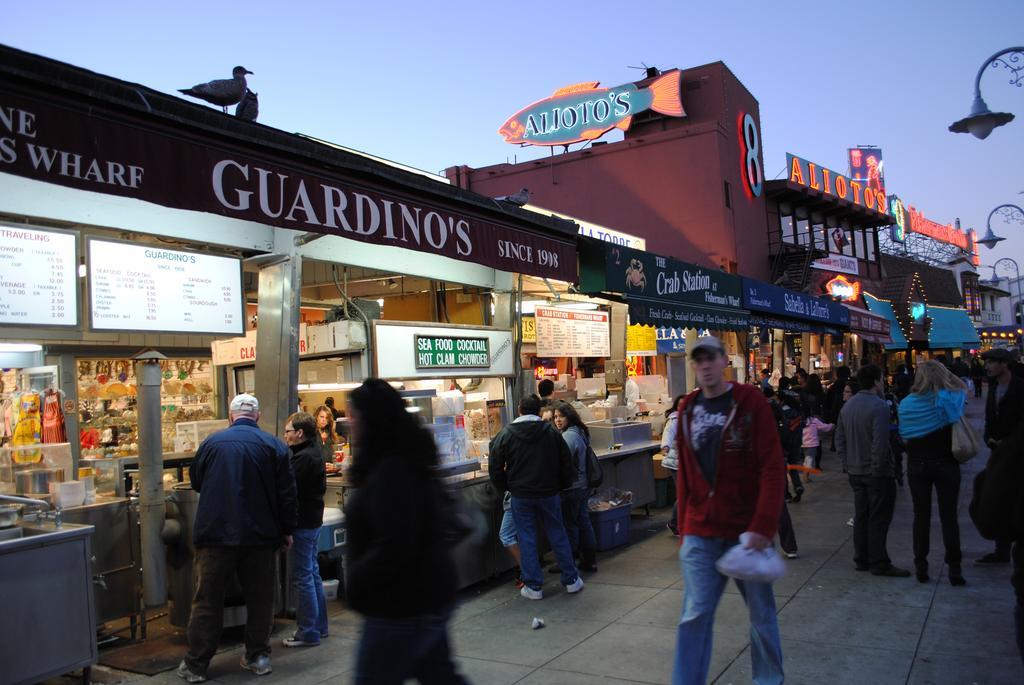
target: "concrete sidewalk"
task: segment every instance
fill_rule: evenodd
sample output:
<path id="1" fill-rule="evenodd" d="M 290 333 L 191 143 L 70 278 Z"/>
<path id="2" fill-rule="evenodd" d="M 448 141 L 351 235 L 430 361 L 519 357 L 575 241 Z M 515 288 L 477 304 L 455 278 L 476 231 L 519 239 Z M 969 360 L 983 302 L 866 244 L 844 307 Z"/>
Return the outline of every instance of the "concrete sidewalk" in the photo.
<path id="1" fill-rule="evenodd" d="M 980 538 L 966 515 L 973 477 L 987 459 L 987 451 L 964 467 L 960 511 L 966 587 L 950 587 L 943 565 L 937 511 L 933 510 L 932 582 L 877 577 L 854 571 L 851 535 L 852 495 L 835 456 L 825 453 L 825 475 L 814 478 L 800 504 L 790 505 L 800 549 L 800 558 L 787 562 L 787 575 L 775 585 L 785 657 L 786 682 L 795 684 L 1022 683 L 1024 671 L 1014 643 L 1010 567 L 975 567 L 973 560 L 992 550 L 993 544 Z M 681 575 L 676 557 L 678 541 L 664 529 L 667 511 L 651 519 L 633 518 L 633 545 L 598 557 L 599 572 L 586 576 L 586 590 L 569 597 L 551 575 L 543 602 L 523 600 L 508 580 L 467 591 L 451 624 L 452 646 L 465 675 L 477 684 L 580 685 L 594 683 L 669 683 L 682 596 Z M 275 643 L 270 683 L 349 683 L 359 631 L 359 617 L 345 610 L 331 620 L 331 637 L 316 649 L 288 650 Z M 729 586 L 717 613 L 711 683 L 750 683 L 748 628 L 745 607 L 734 585 Z M 909 490 L 901 487 L 888 547 L 895 564 L 912 569 L 911 534 L 912 511 Z M 209 671 L 214 683 L 252 682 L 254 677 L 238 668 L 239 649 L 217 655 Z M 149 678 L 101 669 L 96 678 L 104 682 L 179 683 L 173 671 Z M 967 414 L 977 423 L 982 419 L 983 403 L 971 398 Z M 547 621 L 544 630 L 530 630 L 535 615 Z M 292 627 L 279 621 L 279 636 Z"/>

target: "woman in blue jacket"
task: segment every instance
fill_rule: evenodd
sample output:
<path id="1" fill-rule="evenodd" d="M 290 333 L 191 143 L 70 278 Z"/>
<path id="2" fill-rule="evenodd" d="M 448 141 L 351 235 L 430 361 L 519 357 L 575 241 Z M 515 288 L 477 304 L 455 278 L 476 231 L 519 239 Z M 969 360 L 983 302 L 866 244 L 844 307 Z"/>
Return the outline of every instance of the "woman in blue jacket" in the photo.
<path id="1" fill-rule="evenodd" d="M 932 491 L 936 490 L 946 561 L 949 566 L 949 580 L 952 585 L 961 586 L 966 583 L 961 570 L 961 554 L 957 507 L 961 478 L 960 465 L 952 454 L 952 428 L 963 416 L 966 389 L 963 382 L 937 361 L 925 361 L 918 367 L 910 392 L 899 404 L 899 433 L 905 443 L 908 456 L 907 475 L 913 502 L 913 545 L 917 580 L 923 583 L 929 580 L 927 557 L 929 553 Z"/>

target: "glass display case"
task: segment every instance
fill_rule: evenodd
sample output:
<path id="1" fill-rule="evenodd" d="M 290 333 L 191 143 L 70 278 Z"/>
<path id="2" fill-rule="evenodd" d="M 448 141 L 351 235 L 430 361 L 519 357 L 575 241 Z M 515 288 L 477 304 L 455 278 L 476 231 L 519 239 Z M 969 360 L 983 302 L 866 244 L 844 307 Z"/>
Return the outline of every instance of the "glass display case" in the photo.
<path id="1" fill-rule="evenodd" d="M 127 359 L 79 359 L 78 364 L 78 388 L 81 454 L 85 458 L 110 457 L 138 455 L 137 382 L 134 361 Z M 176 451 L 177 424 L 215 419 L 216 415 L 212 368 L 209 359 L 169 359 L 161 362 L 162 375 L 161 394 L 162 429 L 162 448 L 164 452 Z"/>
<path id="2" fill-rule="evenodd" d="M 61 443 L 0 447 L 0 493 L 40 498 L 48 496 L 50 483 L 63 482 L 74 480 L 71 444 Z"/>

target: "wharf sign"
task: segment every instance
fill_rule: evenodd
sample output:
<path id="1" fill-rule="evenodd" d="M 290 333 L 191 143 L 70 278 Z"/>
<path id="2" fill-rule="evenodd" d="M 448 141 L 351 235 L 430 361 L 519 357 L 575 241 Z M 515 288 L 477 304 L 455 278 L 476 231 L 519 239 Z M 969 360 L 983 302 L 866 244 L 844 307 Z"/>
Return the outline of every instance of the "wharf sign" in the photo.
<path id="1" fill-rule="evenodd" d="M 787 167 L 789 171 L 789 183 L 813 190 L 858 205 L 875 212 L 887 215 L 888 205 L 884 189 L 876 191 L 872 185 L 866 185 L 861 182 L 848 179 L 846 176 L 791 154 L 787 154 Z"/>
<path id="2" fill-rule="evenodd" d="M 101 111 L 83 112 L 0 91 L 0 172 L 77 189 L 126 197 L 178 209 L 198 211 L 299 231 L 334 235 L 367 243 L 404 248 L 484 265 L 496 269 L 571 282 L 577 277 L 574 239 L 544 235 L 472 214 L 466 209 L 425 192 L 423 202 L 408 189 L 374 185 L 285 161 L 288 166 L 216 148 L 206 141 L 190 141 L 184 129 L 175 137 L 105 118 Z"/>
<path id="3" fill-rule="evenodd" d="M 416 369 L 450 369 L 485 368 L 490 367 L 489 340 L 485 337 L 426 336 L 415 335 L 416 361 Z"/>
<path id="4" fill-rule="evenodd" d="M 612 129 L 628 130 L 635 115 L 649 109 L 668 116 L 680 117 L 685 115 L 681 100 L 681 72 L 673 69 L 645 86 L 630 83 L 610 88 L 599 88 L 599 82 L 587 82 L 564 87 L 555 91 L 553 95 L 527 106 L 506 120 L 499 130 L 506 142 L 521 145 L 556 146 L 597 139 Z"/>
<path id="5" fill-rule="evenodd" d="M 849 325 L 849 309 L 834 302 L 743 277 L 744 306 L 749 310 L 764 312 L 835 326 L 845 327 Z"/>

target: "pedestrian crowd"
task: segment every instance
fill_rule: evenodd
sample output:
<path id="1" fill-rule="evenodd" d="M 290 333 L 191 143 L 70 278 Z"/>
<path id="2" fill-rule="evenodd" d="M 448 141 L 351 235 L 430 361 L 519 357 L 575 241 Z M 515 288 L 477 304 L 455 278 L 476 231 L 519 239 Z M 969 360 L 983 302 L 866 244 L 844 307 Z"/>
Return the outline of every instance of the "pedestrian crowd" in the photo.
<path id="1" fill-rule="evenodd" d="M 977 564 L 1013 564 L 1017 640 L 1024 660 L 1024 500 L 1021 457 L 1024 452 L 1024 379 L 1021 366 L 1007 350 L 993 349 L 968 363 L 924 361 L 915 369 L 902 364 L 888 385 L 879 366 L 839 367 L 826 389 L 817 375 L 799 368 L 791 379 L 764 369 L 756 386 L 729 382 L 726 350 L 720 339 L 705 335 L 688 351 L 697 389 L 672 401 L 661 440 L 664 467 L 673 472 L 677 496 L 668 527 L 680 539 L 679 556 L 684 585 L 672 680 L 676 685 L 705 684 L 711 660 L 715 611 L 729 579 L 715 564 L 737 545 L 754 556 L 771 557 L 776 536 L 785 557 L 799 556 L 788 505 L 800 503 L 822 467 L 823 443 L 834 449 L 852 490 L 853 567 L 880 577 L 910 577 L 928 583 L 933 489 L 936 493 L 947 576 L 953 586 L 965 585 L 958 518 L 961 465 L 985 443 L 993 455 L 975 483 L 972 519 L 996 547 Z M 191 487 L 202 494 L 194 527 L 196 582 L 187 632 L 188 650 L 176 673 L 187 682 L 204 682 L 221 636 L 225 597 L 237 580 L 246 606 L 245 648 L 240 666 L 260 676 L 272 672 L 270 659 L 277 552 L 285 551 L 296 601 L 296 628 L 281 643 L 286 648 L 313 648 L 329 635 L 326 604 L 316 556 L 326 488 L 325 456 L 336 441 L 333 403 L 286 418 L 282 441 L 259 428 L 260 410 L 257 398 L 243 393 L 230 402 L 230 427 L 204 440 L 190 468 Z M 356 683 L 465 683 L 452 658 L 447 631 L 458 588 L 450 547 L 462 537 L 457 504 L 437 474 L 438 454 L 432 437 L 389 383 L 369 378 L 350 394 L 346 410 L 354 452 L 349 477 L 354 487 L 345 505 L 348 539 L 345 587 L 349 606 L 364 616 L 355 669 Z M 572 404 L 553 399 L 553 388 L 545 384 L 518 403 L 518 416 L 491 441 L 488 472 L 504 503 L 499 539 L 517 564 L 516 586 L 524 599 L 544 599 L 543 541 L 557 562 L 548 568 L 571 595 L 585 590 L 583 574 L 596 573 L 596 542 L 588 507 L 597 468 L 588 428 Z M 761 685 L 784 682 L 783 656 L 772 582 L 736 575 L 734 579 L 748 608 L 753 682 Z M 897 492 L 904 483 L 904 462 L 913 508 L 913 572 L 893 565 L 886 548 Z M 980 398 L 987 382 L 984 435 L 978 441 L 963 418 L 968 391 Z"/>

